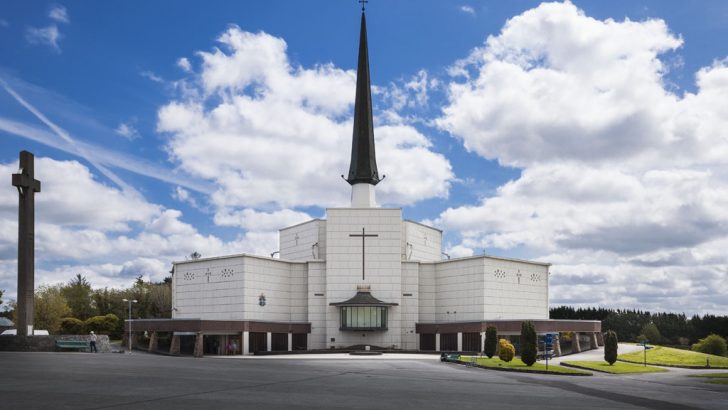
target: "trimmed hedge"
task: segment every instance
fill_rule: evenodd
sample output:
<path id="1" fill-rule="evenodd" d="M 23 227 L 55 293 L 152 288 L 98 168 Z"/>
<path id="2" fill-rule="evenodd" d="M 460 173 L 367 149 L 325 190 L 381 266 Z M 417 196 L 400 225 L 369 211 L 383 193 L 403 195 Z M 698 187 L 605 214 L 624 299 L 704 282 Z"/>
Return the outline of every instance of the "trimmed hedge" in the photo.
<path id="1" fill-rule="evenodd" d="M 502 361 L 509 362 L 514 359 L 515 353 L 515 347 L 508 340 L 504 339 L 500 339 L 499 344 L 500 349 L 499 353 L 499 357 Z"/>

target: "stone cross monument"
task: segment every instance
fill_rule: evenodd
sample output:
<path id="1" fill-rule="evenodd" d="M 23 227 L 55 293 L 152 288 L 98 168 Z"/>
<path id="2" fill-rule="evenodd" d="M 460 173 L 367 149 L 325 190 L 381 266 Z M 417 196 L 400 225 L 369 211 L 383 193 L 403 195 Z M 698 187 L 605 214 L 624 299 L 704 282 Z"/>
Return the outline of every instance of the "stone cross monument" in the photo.
<path id="1" fill-rule="evenodd" d="M 16 327 L 18 336 L 24 336 L 33 335 L 34 302 L 34 196 L 36 192 L 40 192 L 41 186 L 40 181 L 34 179 L 34 157 L 32 153 L 25 151 L 20 151 L 20 168 L 17 174 L 12 174 L 12 185 L 18 189 L 19 197 L 18 242 L 18 276 L 17 299 L 17 320 Z"/>

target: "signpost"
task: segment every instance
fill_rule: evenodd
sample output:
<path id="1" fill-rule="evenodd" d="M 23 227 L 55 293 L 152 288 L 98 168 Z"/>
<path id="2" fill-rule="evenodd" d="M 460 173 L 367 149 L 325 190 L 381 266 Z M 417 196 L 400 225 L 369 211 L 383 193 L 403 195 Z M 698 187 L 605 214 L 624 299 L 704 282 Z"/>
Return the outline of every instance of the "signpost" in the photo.
<path id="1" fill-rule="evenodd" d="M 646 352 L 648 348 L 647 346 L 648 342 L 649 341 L 645 340 L 641 343 L 643 345 L 644 349 L 644 367 L 646 367 Z"/>
<path id="2" fill-rule="evenodd" d="M 549 350 L 551 350 L 553 345 L 553 338 L 554 334 L 548 333 L 543 336 L 543 345 L 544 353 L 546 364 L 546 370 L 548 373 L 548 368 Z"/>

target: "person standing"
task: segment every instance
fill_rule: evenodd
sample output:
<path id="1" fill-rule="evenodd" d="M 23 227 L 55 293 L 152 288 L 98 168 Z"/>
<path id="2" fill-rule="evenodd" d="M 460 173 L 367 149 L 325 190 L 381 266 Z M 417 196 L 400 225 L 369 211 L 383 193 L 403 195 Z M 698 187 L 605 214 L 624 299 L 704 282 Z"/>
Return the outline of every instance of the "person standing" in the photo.
<path id="1" fill-rule="evenodd" d="M 98 353 L 96 345 L 97 337 L 94 332 L 95 331 L 91 331 L 90 334 L 90 351 L 93 353 Z"/>

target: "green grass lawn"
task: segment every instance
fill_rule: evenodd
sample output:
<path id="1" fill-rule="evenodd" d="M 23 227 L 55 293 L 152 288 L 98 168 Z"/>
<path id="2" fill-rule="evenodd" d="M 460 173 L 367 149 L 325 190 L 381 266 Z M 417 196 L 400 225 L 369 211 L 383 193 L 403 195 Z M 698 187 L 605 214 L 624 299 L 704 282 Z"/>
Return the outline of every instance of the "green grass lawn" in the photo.
<path id="1" fill-rule="evenodd" d="M 491 368 L 496 368 L 507 369 L 517 371 L 529 372 L 534 371 L 546 371 L 546 366 L 542 363 L 535 363 L 529 367 L 519 359 L 515 358 L 510 362 L 505 362 L 496 357 L 490 359 L 484 356 L 482 357 L 476 357 L 476 363 L 481 366 Z M 587 375 L 591 375 L 591 373 L 556 365 L 549 365 L 548 370 L 549 373 L 562 374 Z M 460 361 L 466 363 L 471 362 L 473 356 L 460 356 Z"/>
<path id="2" fill-rule="evenodd" d="M 719 384 L 728 385 L 728 373 L 710 373 L 706 374 L 702 374 L 692 375 L 689 377 L 707 378 L 706 382 L 714 384 Z"/>
<path id="3" fill-rule="evenodd" d="M 669 366 L 706 367 L 706 359 L 709 359 L 711 368 L 728 368 L 728 357 L 712 355 L 691 351 L 677 349 L 660 346 L 655 346 L 647 351 L 647 364 Z M 630 362 L 642 363 L 644 359 L 644 351 L 637 351 L 620 355 L 619 354 L 618 359 Z"/>
<path id="4" fill-rule="evenodd" d="M 663 372 L 667 371 L 666 369 L 649 366 L 646 367 L 642 365 L 624 362 L 616 362 L 611 366 L 605 361 L 569 361 L 567 362 L 561 362 L 566 364 L 597 371 L 615 374 L 647 373 L 658 372 Z"/>

